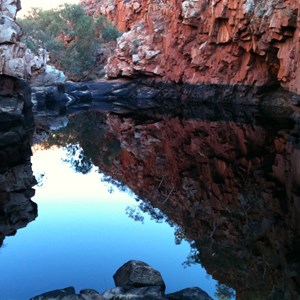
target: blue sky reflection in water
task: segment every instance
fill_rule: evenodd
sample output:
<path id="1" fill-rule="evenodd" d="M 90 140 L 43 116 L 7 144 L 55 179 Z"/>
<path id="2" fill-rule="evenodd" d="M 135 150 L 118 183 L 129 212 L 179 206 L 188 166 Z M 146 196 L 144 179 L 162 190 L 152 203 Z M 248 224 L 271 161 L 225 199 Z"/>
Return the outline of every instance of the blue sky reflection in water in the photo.
<path id="1" fill-rule="evenodd" d="M 39 150 L 35 152 L 32 161 L 35 174 L 44 174 L 42 187 L 36 187 L 36 194 L 33 199 L 39 206 L 39 217 L 25 228 L 18 231 L 16 236 L 6 238 L 4 242 L 5 246 L 0 250 L 0 262 L 2 273 L 0 282 L 1 300 L 22 300 L 50 290 L 70 286 L 74 286 L 78 292 L 81 288 L 92 288 L 102 292 L 106 289 L 114 287 L 113 275 L 120 266 L 132 258 L 145 261 L 161 272 L 167 287 L 167 292 L 172 292 L 186 287 L 199 286 L 213 297 L 215 290 L 215 282 L 208 278 L 205 270 L 199 265 L 183 268 L 182 264 L 187 258 L 190 248 L 188 243 L 184 242 L 180 245 L 175 245 L 174 238 L 174 229 L 165 223 L 157 223 L 153 221 L 146 215 L 144 224 L 131 220 L 125 212 L 127 206 L 137 205 L 134 196 L 114 188 L 112 193 L 109 192 L 110 186 L 101 180 L 102 176 L 95 168 L 86 175 L 74 172 L 71 166 L 61 161 L 65 154 L 63 149 L 54 148 L 44 151 Z"/>

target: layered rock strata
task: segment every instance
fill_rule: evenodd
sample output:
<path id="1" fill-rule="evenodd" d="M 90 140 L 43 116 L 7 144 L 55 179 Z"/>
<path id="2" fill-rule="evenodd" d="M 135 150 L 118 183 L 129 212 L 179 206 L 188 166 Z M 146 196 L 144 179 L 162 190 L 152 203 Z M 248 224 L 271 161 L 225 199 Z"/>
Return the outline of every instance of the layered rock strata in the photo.
<path id="1" fill-rule="evenodd" d="M 16 21 L 16 17 L 17 11 L 21 9 L 21 0 L 1 0 L 0 15 L 1 20 L 0 25 L 0 74 L 6 75 L 21 79 L 27 79 L 34 85 L 49 85 L 64 82 L 66 79 L 63 73 L 55 69 L 54 67 L 47 65 L 48 59 L 48 54 L 44 49 L 40 49 L 36 55 L 32 53 L 24 44 L 19 41 L 20 37 L 22 34 L 22 30 Z"/>
<path id="2" fill-rule="evenodd" d="M 106 73 L 110 77 L 127 76 L 134 77 L 145 75 L 156 77 L 160 80 L 169 81 L 194 83 L 266 85 L 276 82 L 293 92 L 300 93 L 300 50 L 299 32 L 300 28 L 300 1 L 292 0 L 207 0 L 164 1 L 132 0 L 128 1 L 114 0 L 107 1 L 81 0 L 87 11 L 94 15 L 105 14 L 116 23 L 119 29 L 126 32 L 119 38 L 117 48 L 114 54 L 109 60 Z"/>
<path id="3" fill-rule="evenodd" d="M 0 74 L 8 75 L 14 77 L 22 79 L 26 78 L 27 74 L 26 55 L 26 46 L 18 41 L 21 34 L 21 29 L 15 20 L 17 11 L 21 8 L 20 0 L 16 0 L 10 1 L 4 0 L 1 1 L 0 14 L 1 19 L 0 30 L 0 52 L 1 56 L 0 65 Z"/>
<path id="4" fill-rule="evenodd" d="M 24 80 L 27 76 L 26 51 L 25 46 L 18 42 L 18 38 L 20 35 L 20 28 L 15 22 L 15 16 L 18 9 L 20 9 L 20 1 L 1 1 L 0 12 L 2 22 L 0 22 L 0 134 L 0 247 L 5 236 L 16 234 L 16 230 L 27 225 L 27 223 L 35 219 L 37 215 L 37 205 L 30 200 L 34 193 L 32 188 L 36 183 L 32 172 L 30 160 L 31 152 L 30 142 L 34 125 L 32 113 L 31 94 L 31 90 Z"/>

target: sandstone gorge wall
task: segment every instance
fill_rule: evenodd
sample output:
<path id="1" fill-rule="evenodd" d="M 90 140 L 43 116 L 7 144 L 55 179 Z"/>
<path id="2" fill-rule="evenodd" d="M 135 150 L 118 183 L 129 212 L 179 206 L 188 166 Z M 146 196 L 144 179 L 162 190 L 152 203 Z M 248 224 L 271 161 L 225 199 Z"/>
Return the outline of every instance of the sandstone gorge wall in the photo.
<path id="1" fill-rule="evenodd" d="M 0 15 L 1 19 L 0 26 L 0 75 L 6 75 L 20 79 L 26 79 L 34 85 L 49 85 L 65 81 L 66 78 L 62 72 L 55 69 L 54 67 L 47 65 L 48 55 L 46 51 L 40 48 L 38 55 L 33 54 L 24 44 L 19 41 L 22 34 L 22 30 L 16 21 L 16 17 L 17 11 L 21 9 L 21 0 L 0 0 Z"/>
<path id="2" fill-rule="evenodd" d="M 107 71 L 108 77 L 148 75 L 157 77 L 166 81 L 197 83 L 238 84 L 263 85 L 279 82 L 282 86 L 296 93 L 300 93 L 300 44 L 299 40 L 300 28 L 300 2 L 296 0 L 170 0 L 131 0 L 127 1 L 117 0 L 104 1 L 88 0 L 81 0 L 82 4 L 94 15 L 105 14 L 117 24 L 118 28 L 126 31 L 118 41 L 117 49 L 109 61 Z"/>
<path id="3" fill-rule="evenodd" d="M 18 78 L 24 79 L 27 73 L 26 64 L 26 49 L 25 45 L 19 42 L 18 39 L 21 34 L 21 29 L 15 21 L 16 13 L 20 8 L 20 0 L 14 1 L 5 0 L 1 0 L 0 7 L 1 22 L 0 23 L 0 75 L 7 75 Z"/>

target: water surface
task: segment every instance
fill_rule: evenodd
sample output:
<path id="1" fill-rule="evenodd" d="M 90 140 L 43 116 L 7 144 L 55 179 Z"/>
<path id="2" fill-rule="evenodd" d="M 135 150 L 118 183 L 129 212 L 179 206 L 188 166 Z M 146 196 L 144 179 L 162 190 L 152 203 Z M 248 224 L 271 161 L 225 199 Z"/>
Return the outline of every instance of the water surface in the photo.
<path id="1" fill-rule="evenodd" d="M 49 290 L 72 285 L 77 289 L 90 287 L 100 291 L 113 286 L 112 277 L 117 268 L 130 259 L 144 260 L 162 273 L 169 292 L 190 286 L 199 286 L 213 296 L 215 283 L 207 279 L 201 263 L 213 278 L 236 290 L 238 299 L 297 299 L 299 294 L 300 208 L 300 141 L 299 126 L 291 116 L 291 111 L 276 107 L 220 105 L 187 105 L 180 103 L 172 114 L 150 110 L 122 115 L 92 111 L 70 116 L 68 126 L 52 133 L 43 146 L 57 145 L 66 147 L 68 165 L 62 162 L 58 151 L 36 152 L 33 158 L 35 172 L 39 174 L 45 172 L 43 183 L 37 190 L 33 200 L 39 204 L 39 217 L 26 228 L 18 231 L 16 236 L 5 240 L 6 247 L 1 249 L 0 261 L 7 275 L 0 284 L 8 297 L 14 297 L 12 282 L 20 288 L 20 295 L 28 297 Z M 130 188 L 132 193 L 124 193 L 115 188 L 115 193 L 111 193 L 111 187 L 103 183 L 103 177 L 93 165 L 97 167 L 108 178 Z M 184 270 L 181 263 L 185 261 L 193 267 Z M 145 218 L 145 224 L 133 221 Z M 139 209 L 126 209 L 138 205 Z M 134 197 L 140 200 L 137 204 Z M 178 246 L 173 242 L 181 242 Z"/>
<path id="2" fill-rule="evenodd" d="M 133 193 L 121 191 L 103 180 L 103 176 L 95 167 L 87 174 L 76 173 L 70 164 L 62 161 L 66 156 L 66 151 L 55 147 L 48 150 L 37 150 L 32 157 L 33 169 L 40 183 L 36 188 L 36 195 L 31 199 L 38 204 L 38 218 L 23 229 L 19 230 L 15 236 L 6 238 L 4 244 L 0 251 L 0 262 L 2 273 L 0 284 L 1 295 L 0 299 L 11 300 L 24 300 L 49 290 L 70 286 L 74 286 L 77 291 L 84 288 L 92 288 L 101 292 L 114 286 L 112 276 L 119 267 L 130 259 L 143 260 L 161 272 L 167 287 L 167 292 L 173 292 L 185 287 L 199 286 L 209 293 L 213 295 L 215 287 L 214 281 L 210 279 L 205 270 L 199 264 L 186 268 L 181 265 L 186 259 L 190 251 L 189 243 L 183 241 L 181 245 L 175 245 L 174 238 L 174 229 L 165 223 L 157 223 L 144 213 L 144 223 L 134 221 L 126 213 L 126 208 L 136 206 Z"/>

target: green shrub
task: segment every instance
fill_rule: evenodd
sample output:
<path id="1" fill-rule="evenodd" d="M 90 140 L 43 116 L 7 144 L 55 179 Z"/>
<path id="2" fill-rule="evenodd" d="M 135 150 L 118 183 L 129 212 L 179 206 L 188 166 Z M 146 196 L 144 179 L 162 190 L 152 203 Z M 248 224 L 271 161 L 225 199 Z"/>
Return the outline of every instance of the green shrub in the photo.
<path id="1" fill-rule="evenodd" d="M 117 29 L 114 24 L 107 19 L 105 15 L 100 15 L 96 20 L 96 27 L 100 34 L 102 39 L 105 41 L 112 41 L 117 39 L 122 33 L 119 31 Z"/>
<path id="2" fill-rule="evenodd" d="M 86 14 L 83 8 L 79 5 L 72 5 L 66 4 L 57 9 L 48 10 L 44 11 L 35 7 L 24 19 L 17 19 L 23 30 L 23 36 L 21 40 L 26 44 L 28 48 L 35 52 L 40 48 L 46 49 L 50 54 L 50 63 L 61 67 L 64 72 L 70 77 L 81 77 L 93 71 L 96 66 L 96 60 L 100 47 L 100 36 L 105 41 L 115 40 L 120 34 L 114 25 L 103 16 L 96 19 Z"/>

